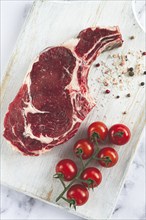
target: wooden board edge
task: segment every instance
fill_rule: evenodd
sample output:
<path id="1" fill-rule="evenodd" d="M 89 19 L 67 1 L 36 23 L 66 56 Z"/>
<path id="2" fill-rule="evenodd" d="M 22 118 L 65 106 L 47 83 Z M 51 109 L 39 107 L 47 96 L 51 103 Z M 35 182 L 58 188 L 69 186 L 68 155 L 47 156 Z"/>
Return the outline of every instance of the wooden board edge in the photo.
<path id="1" fill-rule="evenodd" d="M 1 185 L 2 185 L 11 189 L 19 193 L 23 193 L 22 194 L 38 200 L 45 203 L 55 207 L 55 208 L 59 208 L 61 210 L 65 210 L 69 213 L 76 216 L 86 219 L 90 220 L 90 217 L 85 216 L 81 214 L 76 211 L 73 211 L 75 210 L 69 208 L 69 207 L 67 208 L 59 205 L 59 204 L 51 202 L 51 201 L 46 200 L 43 198 L 36 196 L 36 195 L 29 192 L 27 192 L 23 190 L 21 191 L 17 188 L 13 186 L 6 184 L 8 183 L 2 182 L 1 181 Z"/>
<path id="2" fill-rule="evenodd" d="M 123 188 L 123 186 L 125 182 L 127 175 L 130 169 L 130 165 L 131 166 L 137 152 L 140 142 L 143 130 L 145 129 L 146 123 L 144 120 L 143 123 L 140 124 L 142 124 L 139 130 L 140 130 L 139 133 L 139 137 L 136 142 L 136 147 L 135 145 L 134 151 L 131 157 L 130 156 L 130 161 L 128 165 L 129 166 L 127 166 L 122 179 L 121 180 L 121 184 L 119 190 L 117 194 L 117 196 L 114 202 L 115 205 L 114 205 L 111 213 L 108 218 L 109 219 L 111 219 L 113 213 L 118 200 L 121 192 Z M 141 119 L 142 121 L 145 116 L 145 109 L 143 109 L 143 111 Z"/>

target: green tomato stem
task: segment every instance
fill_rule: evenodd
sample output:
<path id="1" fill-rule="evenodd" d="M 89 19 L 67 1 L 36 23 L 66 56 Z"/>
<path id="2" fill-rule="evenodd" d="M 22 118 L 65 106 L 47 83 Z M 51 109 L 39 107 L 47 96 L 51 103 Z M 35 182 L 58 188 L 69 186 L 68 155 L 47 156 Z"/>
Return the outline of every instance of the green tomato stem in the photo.
<path id="1" fill-rule="evenodd" d="M 70 185 L 69 183 L 66 187 L 58 197 L 57 196 L 56 202 L 60 200 L 66 192 L 70 187 L 76 180 L 76 176 L 70 183 Z"/>
<path id="2" fill-rule="evenodd" d="M 66 186 L 62 178 L 59 178 L 59 179 L 62 184 L 65 190 Z"/>
<path id="3" fill-rule="evenodd" d="M 83 155 L 79 154 L 79 158 L 81 162 L 83 170 L 85 168 L 84 165 L 83 158 L 82 160 L 82 156 Z"/>
<path id="4" fill-rule="evenodd" d="M 61 198 L 65 201 L 69 203 L 70 205 L 70 201 L 64 197 L 62 196 Z"/>
<path id="5" fill-rule="evenodd" d="M 112 161 L 109 157 L 103 158 L 94 157 L 96 158 L 93 158 L 99 161 L 109 162 L 113 162 Z"/>
<path id="6" fill-rule="evenodd" d="M 78 180 L 80 181 L 88 184 L 88 180 L 83 180 L 79 178 Z"/>
<path id="7" fill-rule="evenodd" d="M 114 136 L 123 137 L 124 133 L 123 131 L 119 131 L 115 133 Z"/>

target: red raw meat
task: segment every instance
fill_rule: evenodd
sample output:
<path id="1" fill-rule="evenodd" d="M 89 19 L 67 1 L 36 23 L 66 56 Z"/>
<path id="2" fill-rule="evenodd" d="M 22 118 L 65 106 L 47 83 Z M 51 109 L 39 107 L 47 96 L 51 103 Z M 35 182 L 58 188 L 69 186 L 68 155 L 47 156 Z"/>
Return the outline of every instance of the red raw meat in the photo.
<path id="1" fill-rule="evenodd" d="M 4 132 L 4 136 L 11 144 L 16 149 L 26 155 L 37 156 L 47 151 L 55 146 L 63 143 L 75 135 L 81 123 L 94 106 L 95 104 L 89 93 L 87 82 L 88 73 L 92 63 L 100 53 L 122 45 L 122 37 L 118 28 L 119 27 L 103 28 L 95 27 L 97 28 L 88 28 L 80 32 L 77 38 L 68 41 L 59 46 L 47 48 L 42 52 L 40 54 L 32 65 L 30 72 L 28 72 L 24 80 L 24 82 L 15 98 L 9 106 L 9 109 L 5 117 L 4 124 L 5 129 Z"/>

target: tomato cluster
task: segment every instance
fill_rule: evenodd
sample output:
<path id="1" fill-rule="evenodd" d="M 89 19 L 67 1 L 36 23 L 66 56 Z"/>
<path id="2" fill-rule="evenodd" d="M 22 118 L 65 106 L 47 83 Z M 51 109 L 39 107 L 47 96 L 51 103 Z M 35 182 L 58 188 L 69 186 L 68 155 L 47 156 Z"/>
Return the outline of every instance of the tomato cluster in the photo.
<path id="1" fill-rule="evenodd" d="M 57 201 L 61 198 L 68 202 L 70 206 L 74 206 L 75 209 L 77 205 L 78 207 L 86 203 L 89 197 L 88 189 L 96 187 L 101 183 L 102 179 L 102 175 L 99 169 L 95 167 L 88 167 L 89 163 L 93 160 L 97 160 L 98 164 L 104 167 L 109 168 L 114 166 L 118 161 L 118 153 L 114 148 L 110 147 L 99 148 L 98 145 L 105 142 L 109 136 L 109 141 L 113 144 L 119 145 L 123 145 L 127 143 L 130 139 L 131 135 L 130 131 L 128 127 L 122 124 L 118 124 L 114 125 L 108 130 L 107 126 L 102 122 L 93 122 L 88 128 L 88 139 L 84 139 L 78 140 L 75 144 L 73 148 L 74 154 L 80 159 L 82 163 L 82 167 L 78 170 L 76 163 L 70 159 L 64 159 L 58 162 L 56 166 L 56 173 L 54 176 L 55 178 L 59 178 L 64 188 L 63 192 L 60 194 L 56 200 Z M 64 181 L 71 181 L 66 187 Z M 77 184 L 74 184 L 75 181 L 81 182 Z M 66 197 L 65 199 L 64 195 L 67 191 Z M 87 159 L 86 163 L 82 162 Z"/>

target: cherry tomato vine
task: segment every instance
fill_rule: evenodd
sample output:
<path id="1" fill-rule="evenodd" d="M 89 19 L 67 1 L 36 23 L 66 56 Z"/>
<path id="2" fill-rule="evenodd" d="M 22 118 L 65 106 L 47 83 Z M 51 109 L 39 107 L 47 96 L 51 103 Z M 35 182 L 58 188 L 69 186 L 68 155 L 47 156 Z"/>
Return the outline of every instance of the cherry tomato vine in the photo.
<path id="1" fill-rule="evenodd" d="M 89 126 L 88 131 L 88 139 L 82 139 L 76 142 L 73 149 L 74 154 L 81 160 L 81 166 L 79 170 L 74 161 L 70 159 L 64 159 L 58 162 L 56 166 L 56 172 L 54 178 L 59 179 L 63 187 L 63 191 L 60 194 L 56 199 L 56 203 L 61 199 L 65 200 L 71 208 L 73 206 L 76 210 L 76 206 L 80 206 L 85 204 L 88 200 L 89 194 L 88 190 L 91 188 L 98 187 L 102 181 L 102 175 L 99 169 L 95 167 L 88 167 L 91 161 L 96 160 L 102 166 L 108 168 L 113 167 L 118 161 L 118 155 L 117 151 L 113 148 L 109 147 L 105 147 L 101 149 L 99 148 L 99 144 L 105 142 L 108 136 L 110 141 L 115 144 L 119 145 L 126 144 L 129 140 L 131 136 L 130 131 L 128 127 L 122 124 L 113 125 L 108 132 L 107 126 L 101 122 L 94 122 Z M 71 182 L 66 186 L 66 182 L 69 181 Z M 66 198 L 64 196 L 66 192 Z M 83 161 L 86 160 L 86 162 Z"/>

